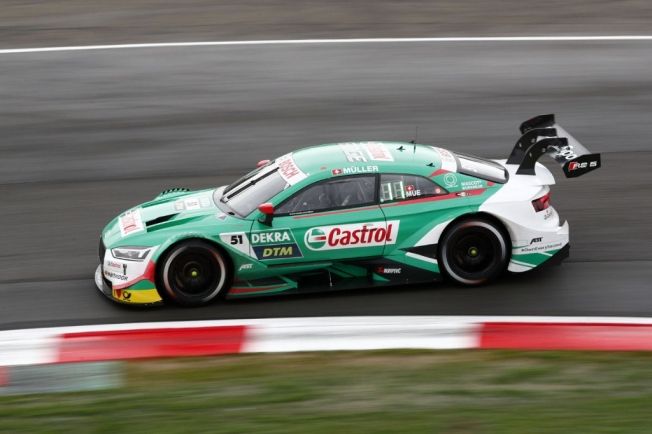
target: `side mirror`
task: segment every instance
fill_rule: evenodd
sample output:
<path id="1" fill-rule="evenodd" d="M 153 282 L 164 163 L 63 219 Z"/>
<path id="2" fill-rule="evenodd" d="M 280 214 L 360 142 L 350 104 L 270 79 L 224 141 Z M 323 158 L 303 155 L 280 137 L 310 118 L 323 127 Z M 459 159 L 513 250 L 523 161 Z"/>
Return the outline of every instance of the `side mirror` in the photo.
<path id="1" fill-rule="evenodd" d="M 258 168 L 262 167 L 266 165 L 271 161 L 267 159 L 265 160 L 261 160 L 256 164 L 256 168 Z"/>
<path id="2" fill-rule="evenodd" d="M 258 209 L 264 216 L 263 218 L 259 219 L 260 222 L 268 226 L 271 226 L 274 214 L 274 206 L 270 203 L 266 202 L 268 203 L 259 204 Z"/>

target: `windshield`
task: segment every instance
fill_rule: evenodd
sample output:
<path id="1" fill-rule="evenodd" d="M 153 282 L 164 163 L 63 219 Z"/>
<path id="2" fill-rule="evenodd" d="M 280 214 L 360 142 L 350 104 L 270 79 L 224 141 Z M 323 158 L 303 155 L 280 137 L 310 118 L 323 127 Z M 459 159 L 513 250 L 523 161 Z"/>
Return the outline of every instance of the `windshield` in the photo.
<path id="1" fill-rule="evenodd" d="M 272 164 L 271 161 L 266 164 L 262 166 L 258 167 L 252 171 L 241 177 L 226 187 L 223 193 L 225 195 L 237 186 L 248 180 L 253 177 L 262 172 Z"/>
<path id="2" fill-rule="evenodd" d="M 273 197 L 285 189 L 289 185 L 280 174 L 277 165 L 270 163 L 251 172 L 226 188 L 220 201 L 228 206 L 237 214 L 243 217 L 248 215 L 258 207 L 262 203 L 266 202 Z"/>

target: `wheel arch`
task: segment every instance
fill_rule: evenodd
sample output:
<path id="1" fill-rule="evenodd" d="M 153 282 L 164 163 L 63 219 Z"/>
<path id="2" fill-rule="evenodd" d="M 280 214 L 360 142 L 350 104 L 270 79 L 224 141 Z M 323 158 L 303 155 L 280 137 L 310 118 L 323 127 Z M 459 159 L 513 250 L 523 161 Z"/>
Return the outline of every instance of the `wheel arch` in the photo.
<path id="1" fill-rule="evenodd" d="M 507 267 L 511 260 L 512 250 L 512 238 L 508 229 L 504 222 L 498 217 L 490 213 L 482 211 L 472 212 L 463 214 L 453 219 L 445 226 L 440 235 L 437 248 L 437 258 L 439 265 L 440 273 L 445 276 L 449 276 L 442 261 L 442 250 L 444 247 L 444 243 L 442 242 L 450 231 L 458 224 L 465 221 L 474 220 L 484 221 L 494 226 L 501 233 L 504 238 L 505 243 L 506 255 L 505 269 L 501 271 L 501 273 L 506 271 Z"/>
<path id="2" fill-rule="evenodd" d="M 495 224 L 502 231 L 506 238 L 507 243 L 510 247 L 509 251 L 511 256 L 512 237 L 508 227 L 502 219 L 495 215 L 484 211 L 479 211 L 477 212 L 472 212 L 463 214 L 450 221 L 443 230 L 439 238 L 441 240 L 450 229 L 457 223 L 464 220 L 475 219 L 480 219 L 487 220 Z"/>
<path id="3" fill-rule="evenodd" d="M 214 240 L 197 234 L 189 234 L 184 236 L 175 238 L 170 240 L 162 246 L 155 264 L 155 274 L 154 276 L 156 289 L 163 299 L 164 295 L 164 291 L 159 291 L 161 283 L 160 280 L 162 276 L 160 270 L 163 265 L 163 260 L 172 249 L 182 243 L 195 240 L 204 242 L 215 248 L 223 257 L 227 263 L 227 272 L 228 270 L 227 281 L 224 286 L 230 288 L 235 274 L 234 265 L 234 261 L 226 248 Z"/>

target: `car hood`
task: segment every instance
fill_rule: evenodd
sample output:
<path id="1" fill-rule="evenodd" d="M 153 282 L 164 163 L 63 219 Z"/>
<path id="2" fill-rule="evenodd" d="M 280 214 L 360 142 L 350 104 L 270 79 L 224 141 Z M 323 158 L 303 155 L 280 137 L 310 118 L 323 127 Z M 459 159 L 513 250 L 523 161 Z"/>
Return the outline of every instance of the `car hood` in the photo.
<path id="1" fill-rule="evenodd" d="M 102 237 L 106 246 L 127 245 L 132 241 L 140 239 L 143 235 L 204 218 L 209 215 L 213 216 L 219 210 L 213 200 L 214 189 L 191 191 L 183 189 L 170 189 L 161 193 L 153 200 L 142 204 L 126 211 L 115 218 L 106 226 L 102 233 Z"/>

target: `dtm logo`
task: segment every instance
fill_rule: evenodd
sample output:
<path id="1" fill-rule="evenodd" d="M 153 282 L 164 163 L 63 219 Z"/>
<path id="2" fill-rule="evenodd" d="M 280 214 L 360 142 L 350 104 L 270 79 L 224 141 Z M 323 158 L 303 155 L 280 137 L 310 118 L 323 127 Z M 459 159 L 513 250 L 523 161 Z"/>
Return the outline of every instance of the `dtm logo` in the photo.
<path id="1" fill-rule="evenodd" d="M 400 223 L 397 219 L 386 223 L 382 222 L 353 224 L 334 226 L 327 226 L 312 228 L 306 232 L 304 240 L 306 247 L 313 251 L 365 247 L 382 246 L 386 244 L 395 244 Z"/>
<path id="2" fill-rule="evenodd" d="M 255 254 L 258 259 L 275 259 L 301 257 L 302 253 L 296 243 L 290 229 L 280 229 L 276 230 L 251 232 L 250 238 L 251 244 Z"/>

